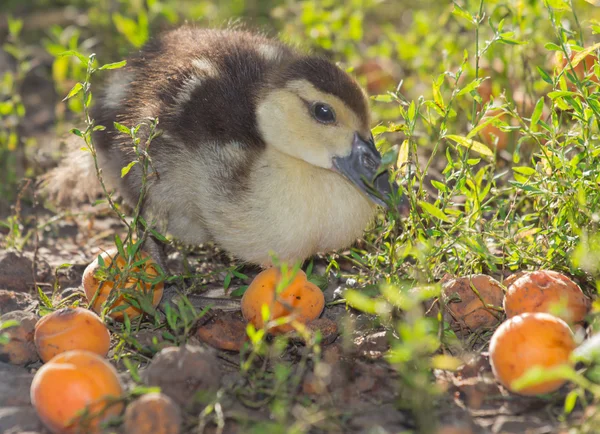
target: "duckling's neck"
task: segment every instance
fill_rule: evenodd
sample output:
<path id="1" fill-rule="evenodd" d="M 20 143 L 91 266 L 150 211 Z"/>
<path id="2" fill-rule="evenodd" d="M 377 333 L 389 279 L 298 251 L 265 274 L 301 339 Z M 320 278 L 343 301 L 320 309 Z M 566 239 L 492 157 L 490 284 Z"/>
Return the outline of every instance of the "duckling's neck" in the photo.
<path id="1" fill-rule="evenodd" d="M 261 256 L 260 263 L 264 263 L 269 249 L 277 253 L 280 259 L 291 261 L 304 259 L 316 253 L 340 249 L 347 247 L 360 237 L 373 217 L 376 208 L 370 200 L 352 184 L 338 173 L 312 165 L 306 162 L 282 153 L 275 149 L 268 147 L 256 162 L 250 178 L 250 192 L 246 206 L 245 220 L 251 225 L 254 236 L 264 238 L 265 242 L 260 246 L 253 246 L 248 256 Z"/>

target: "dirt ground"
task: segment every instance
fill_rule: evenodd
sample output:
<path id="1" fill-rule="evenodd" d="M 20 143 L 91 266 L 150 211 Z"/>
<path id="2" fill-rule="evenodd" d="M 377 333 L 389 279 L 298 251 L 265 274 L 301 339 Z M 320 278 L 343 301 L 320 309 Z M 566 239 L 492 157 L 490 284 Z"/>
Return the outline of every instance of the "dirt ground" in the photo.
<path id="1" fill-rule="evenodd" d="M 333 321 L 337 326 L 324 341 L 323 360 L 329 367 L 325 384 L 319 384 L 319 379 L 307 372 L 297 391 L 326 409 L 330 415 L 327 426 L 314 431 L 354 433 L 370 432 L 393 433 L 414 429 L 414 420 L 408 411 L 402 411 L 401 391 L 396 372 L 382 357 L 389 346 L 389 331 L 375 326 L 373 320 L 366 315 L 346 310 L 344 304 L 326 308 L 323 317 Z M 122 230 L 120 223 L 113 217 L 83 212 L 79 215 L 56 219 L 38 234 L 40 238 L 22 253 L 7 250 L 0 252 L 0 314 L 18 310 L 37 312 L 39 305 L 34 284 L 51 294 L 56 276 L 61 297 L 80 292 L 82 271 L 100 250 L 111 246 L 114 233 Z M 434 372 L 438 383 L 446 390 L 434 416 L 445 428 L 439 433 L 560 433 L 560 416 L 566 390 L 552 395 L 552 399 L 526 398 L 509 394 L 495 383 L 484 345 L 479 354 L 471 354 L 469 362 L 453 373 L 446 371 Z M 23 367 L 0 362 L 0 433 L 46 433 L 31 405 L 28 389 L 41 361 Z M 229 408 L 224 408 L 226 423 L 224 432 L 246 432 L 240 419 L 253 420 L 268 420 L 268 413 L 247 406 L 233 398 Z M 220 252 L 208 247 L 194 252 L 187 260 L 197 272 L 204 273 L 226 267 L 228 259 Z M 234 351 L 213 350 L 222 385 L 240 380 L 238 354 Z M 223 273 L 217 273 L 213 280 L 204 282 L 212 291 L 211 296 L 223 296 Z M 343 282 L 331 281 L 325 299 L 330 303 Z M 291 344 L 283 357 L 293 362 L 302 348 Z M 349 340 L 339 334 L 350 317 L 354 326 Z M 27 210 L 38 213 L 38 221 L 55 218 L 48 210 Z M 211 318 L 231 317 L 236 315 L 216 310 Z M 127 383 L 132 385 L 124 365 L 117 365 Z M 195 336 L 189 343 L 209 348 Z M 171 256 L 173 266 L 181 260 L 176 254 Z M 257 273 L 256 269 L 243 270 L 251 277 Z M 160 338 L 160 331 L 144 331 Z M 243 283 L 233 280 L 232 290 Z M 324 269 L 323 264 L 318 264 L 317 271 Z"/>

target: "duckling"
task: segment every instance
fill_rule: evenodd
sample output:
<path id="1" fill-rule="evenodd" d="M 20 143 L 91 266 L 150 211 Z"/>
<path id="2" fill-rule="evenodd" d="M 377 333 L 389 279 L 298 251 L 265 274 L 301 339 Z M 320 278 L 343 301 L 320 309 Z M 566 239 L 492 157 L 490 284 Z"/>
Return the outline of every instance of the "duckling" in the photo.
<path id="1" fill-rule="evenodd" d="M 381 158 L 370 131 L 370 115 L 367 94 L 352 77 L 329 60 L 302 52 L 275 39 L 240 29 L 207 29 L 185 26 L 164 33 L 150 42 L 128 60 L 127 66 L 114 73 L 92 110 L 95 123 L 106 128 L 92 133 L 105 183 L 119 193 L 127 203 L 135 205 L 140 197 L 142 170 L 137 164 L 122 178 L 121 169 L 133 160 L 131 138 L 115 130 L 114 121 L 131 128 L 157 117 L 161 134 L 152 140 L 147 151 L 153 161 L 143 208 L 147 221 L 156 221 L 158 229 L 185 243 L 195 245 L 212 241 L 243 262 L 268 267 L 274 255 L 284 262 L 301 261 L 319 252 L 329 252 L 347 247 L 360 237 L 375 215 L 378 206 L 386 206 L 389 197 L 397 192 L 398 186 L 389 180 L 388 172 L 379 173 Z M 73 167 L 60 169 L 61 173 L 47 176 L 50 190 L 59 191 L 71 178 L 71 185 L 82 184 L 94 170 L 89 160 L 85 163 L 69 158 Z M 143 144 L 150 129 L 143 127 L 137 132 Z"/>

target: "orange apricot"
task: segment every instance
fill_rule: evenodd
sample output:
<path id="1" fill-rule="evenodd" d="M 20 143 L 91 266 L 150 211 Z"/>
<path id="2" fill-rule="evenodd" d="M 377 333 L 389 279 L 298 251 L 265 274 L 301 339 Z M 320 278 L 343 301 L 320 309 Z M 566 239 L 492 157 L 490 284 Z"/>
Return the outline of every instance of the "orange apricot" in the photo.
<path id="1" fill-rule="evenodd" d="M 477 92 L 478 92 L 482 99 L 482 103 L 484 104 L 490 101 L 493 97 L 492 92 L 493 94 L 493 87 L 491 79 L 488 78 L 481 82 L 480 86 L 477 88 Z"/>
<path id="2" fill-rule="evenodd" d="M 569 323 L 578 323 L 583 321 L 590 307 L 590 301 L 584 294 L 579 286 L 565 275 L 551 270 L 539 270 L 529 273 L 525 273 L 508 286 L 504 304 L 505 313 L 509 318 L 522 313 L 531 312 L 543 312 L 552 313 Z M 557 309 L 556 313 L 551 309 Z"/>
<path id="3" fill-rule="evenodd" d="M 498 308 L 502 305 L 504 294 L 502 287 L 496 280 L 489 276 L 480 274 L 463 277 L 448 280 L 442 284 L 442 291 L 446 304 L 446 308 L 450 314 L 450 324 L 457 334 L 462 335 L 469 331 L 494 328 L 501 320 L 502 314 L 488 307 L 493 306 Z"/>
<path id="4" fill-rule="evenodd" d="M 513 382 L 521 377 L 531 368 L 535 367 L 550 368 L 565 365 L 571 365 L 570 356 L 576 345 L 573 333 L 567 324 L 562 320 L 549 314 L 548 313 L 526 313 L 512 317 L 503 323 L 495 332 L 491 339 L 489 349 L 491 367 L 495 377 L 504 387 L 511 391 L 524 395 L 533 395 L 552 392 L 561 387 L 566 381 L 561 379 L 550 379 L 541 381 L 517 391 L 512 386 Z"/>
<path id="5" fill-rule="evenodd" d="M 102 357 L 92 352 L 81 350 L 72 350 L 57 355 L 38 370 L 34 377 L 30 391 L 31 400 L 34 407 L 41 420 L 48 429 L 55 434 L 94 433 L 101 431 L 101 423 L 120 414 L 124 408 L 123 403 L 119 401 L 123 391 L 116 369 Z"/>
<path id="6" fill-rule="evenodd" d="M 38 321 L 35 328 L 34 341 L 36 348 L 41 359 L 46 362 L 62 352 L 73 350 L 87 350 L 104 357 L 108 354 L 110 346 L 110 334 L 106 326 L 97 315 L 89 310 L 79 307 L 74 308 L 63 308 L 47 315 Z"/>
<path id="7" fill-rule="evenodd" d="M 373 95 L 382 94 L 388 91 L 393 91 L 397 87 L 399 80 L 397 76 L 397 72 L 393 63 L 385 59 L 371 59 L 366 61 L 357 67 L 354 72 L 356 74 L 365 78 L 365 85 L 368 93 Z"/>
<path id="8" fill-rule="evenodd" d="M 14 321 L 16 324 L 12 326 L 5 326 L 0 332 L 7 335 L 8 341 L 4 344 L 0 344 L 0 361 L 6 362 L 17 365 L 26 365 L 38 361 L 39 359 L 34 343 L 34 330 L 38 319 L 36 315 L 30 312 L 20 311 L 13 311 L 0 316 L 0 325 L 4 324 L 7 325 Z"/>
<path id="9" fill-rule="evenodd" d="M 495 120 L 484 126 L 478 133 L 483 143 L 487 144 L 489 146 L 493 146 L 500 150 L 506 149 L 510 140 L 510 132 L 504 131 L 494 124 Z M 484 115 L 479 124 L 483 124 L 490 119 L 502 113 L 502 109 L 489 109 Z M 500 116 L 497 119 L 506 123 L 509 124 L 511 119 L 509 113 L 505 113 Z"/>
<path id="10" fill-rule="evenodd" d="M 275 267 L 271 267 L 258 274 L 248 287 L 241 300 L 241 308 L 244 318 L 258 328 L 263 328 L 262 305 L 268 305 L 272 320 L 283 317 L 292 315 L 295 320 L 306 323 L 320 316 L 324 308 L 325 301 L 324 296 L 319 287 L 308 281 L 305 273 L 301 270 L 296 274 L 290 284 L 280 293 L 276 294 L 277 287 L 282 278 L 280 270 Z M 271 333 L 283 333 L 295 330 L 290 324 L 285 324 L 270 328 Z"/>
<path id="11" fill-rule="evenodd" d="M 149 433 L 158 434 L 179 434 L 181 431 L 182 418 L 180 409 L 174 401 L 166 395 L 161 393 L 148 393 L 137 399 L 126 407 L 124 424 L 125 432 L 129 434 L 145 434 Z"/>
<path id="12" fill-rule="evenodd" d="M 148 281 L 158 277 L 159 273 L 153 260 L 145 252 L 141 251 L 136 254 L 134 261 L 136 262 L 148 258 L 140 267 L 133 267 L 127 272 L 131 274 L 121 288 L 116 288 L 119 293 L 111 308 L 109 315 L 116 320 L 122 320 L 125 311 L 130 318 L 142 314 L 142 309 L 130 305 L 122 293 L 131 294 L 135 291 L 140 291 L 139 297 L 152 296 L 152 306 L 156 307 L 162 298 L 164 286 L 163 282 L 153 284 Z M 87 299 L 91 303 L 91 307 L 97 314 L 101 312 L 103 303 L 107 300 L 120 276 L 127 267 L 126 259 L 119 255 L 116 249 L 111 249 L 100 254 L 107 268 L 111 265 L 114 257 L 118 271 L 114 279 L 100 278 L 96 277 L 96 272 L 99 268 L 98 258 L 88 265 L 84 272 L 82 282 Z M 128 306 L 128 308 L 115 310 L 114 309 L 121 306 Z M 141 274 L 145 274 L 146 278 L 142 281 Z"/>

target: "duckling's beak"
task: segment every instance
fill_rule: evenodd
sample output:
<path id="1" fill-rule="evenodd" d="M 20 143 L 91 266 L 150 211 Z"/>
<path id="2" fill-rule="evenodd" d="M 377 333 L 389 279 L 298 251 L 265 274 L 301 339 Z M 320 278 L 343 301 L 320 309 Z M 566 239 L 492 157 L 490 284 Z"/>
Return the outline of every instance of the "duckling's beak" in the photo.
<path id="1" fill-rule="evenodd" d="M 389 199 L 393 191 L 398 191 L 398 185 L 394 182 L 390 182 L 389 175 L 387 171 L 380 173 L 378 171 L 382 161 L 381 155 L 375 146 L 374 140 L 371 136 L 368 141 L 364 140 L 358 133 L 355 133 L 350 154 L 344 157 L 333 157 L 333 169 L 347 178 L 369 197 L 373 202 L 387 209 L 388 205 L 385 199 Z"/>

